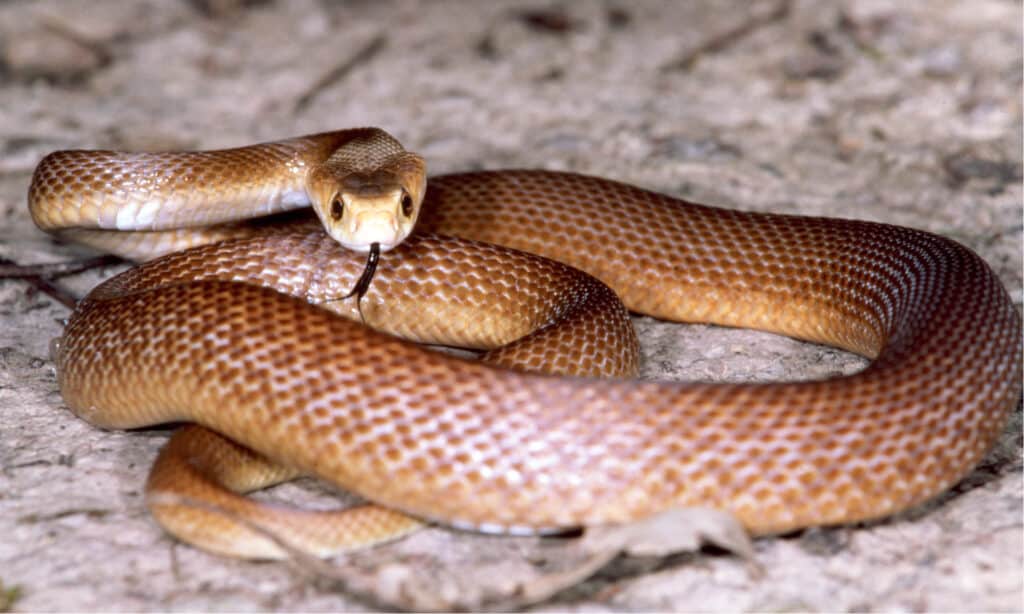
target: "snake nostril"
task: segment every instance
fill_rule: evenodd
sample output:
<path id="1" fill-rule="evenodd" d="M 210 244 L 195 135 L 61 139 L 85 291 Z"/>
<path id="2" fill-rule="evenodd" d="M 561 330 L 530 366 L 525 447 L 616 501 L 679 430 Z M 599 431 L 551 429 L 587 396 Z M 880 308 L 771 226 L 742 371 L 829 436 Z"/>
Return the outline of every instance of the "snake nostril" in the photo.
<path id="1" fill-rule="evenodd" d="M 336 221 L 340 221 L 344 214 L 344 207 L 342 202 L 339 197 L 335 197 L 331 205 L 331 215 L 332 219 Z"/>
<path id="2" fill-rule="evenodd" d="M 414 206 L 413 201 L 411 197 L 408 193 L 403 191 L 403 195 L 401 201 L 401 211 L 403 216 L 408 218 L 412 215 Z"/>

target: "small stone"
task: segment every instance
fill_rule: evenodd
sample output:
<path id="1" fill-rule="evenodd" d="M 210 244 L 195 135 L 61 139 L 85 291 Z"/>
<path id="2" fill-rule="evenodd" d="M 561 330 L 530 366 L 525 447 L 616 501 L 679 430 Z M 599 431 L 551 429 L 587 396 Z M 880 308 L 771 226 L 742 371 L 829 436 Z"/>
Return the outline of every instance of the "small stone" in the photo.
<path id="1" fill-rule="evenodd" d="M 926 75 L 934 77 L 947 77 L 955 75 L 961 69 L 963 61 L 963 56 L 961 51 L 957 46 L 948 45 L 929 50 L 923 56 L 923 70 Z"/>
<path id="2" fill-rule="evenodd" d="M 2 62 L 13 76 L 24 79 L 44 78 L 59 81 L 68 81 L 83 78 L 104 65 L 108 59 L 99 50 L 57 33 L 39 29 L 8 38 L 2 52 Z"/>

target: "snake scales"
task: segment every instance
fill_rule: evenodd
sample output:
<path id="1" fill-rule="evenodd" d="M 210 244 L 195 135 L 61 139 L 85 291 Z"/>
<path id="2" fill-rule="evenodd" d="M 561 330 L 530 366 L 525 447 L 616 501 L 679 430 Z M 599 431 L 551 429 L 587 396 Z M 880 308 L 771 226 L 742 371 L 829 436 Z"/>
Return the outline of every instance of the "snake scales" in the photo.
<path id="1" fill-rule="evenodd" d="M 158 259 L 100 285 L 76 308 L 54 353 L 62 395 L 77 415 L 101 427 L 128 428 L 170 421 L 196 422 L 224 436 L 195 427 L 172 439 L 150 479 L 150 492 L 175 491 L 246 517 L 260 506 L 219 494 L 218 481 L 239 492 L 308 472 L 402 514 L 369 506 L 358 528 L 366 544 L 416 527 L 415 517 L 466 528 L 520 532 L 629 521 L 675 506 L 709 506 L 732 511 L 753 534 L 886 516 L 935 496 L 964 476 L 991 447 L 1021 391 L 1021 321 L 1004 288 L 982 259 L 954 241 L 921 231 L 870 222 L 740 212 L 697 205 L 608 180 L 546 171 L 477 172 L 432 178 L 425 192 L 415 179 L 423 164 L 390 146 L 376 157 L 400 156 L 399 171 L 382 179 L 372 168 L 358 167 L 353 188 L 378 206 L 419 217 L 414 235 L 387 253 L 362 307 L 368 323 L 427 342 L 497 348 L 486 357 L 499 365 L 549 369 L 560 375 L 525 372 L 428 351 L 380 334 L 305 302 L 313 301 L 352 318 L 353 304 L 328 301 L 344 294 L 361 269 L 360 257 L 342 248 L 311 220 L 292 221 L 279 227 L 239 223 L 240 218 L 305 206 L 311 196 L 325 224 L 354 217 L 333 206 L 335 193 L 309 179 L 338 146 L 355 140 L 372 149 L 385 133 L 363 130 L 323 134 L 229 150 L 166 154 L 56 152 L 39 163 L 29 193 L 30 209 L 39 227 L 139 259 L 206 242 L 206 246 Z M 636 348 L 625 314 L 601 284 L 560 265 L 479 242 L 532 252 L 582 269 L 609 285 L 630 310 L 666 319 L 755 328 L 837 346 L 872 358 L 863 372 L 822 381 L 760 384 L 665 383 L 583 377 L 574 374 L 628 375 L 635 370 Z M 270 555 L 274 547 L 217 542 L 235 524 L 210 510 L 182 508 L 155 496 L 150 507 L 169 530 L 215 551 L 254 556 Z M 312 550 L 322 537 L 294 538 Z"/>

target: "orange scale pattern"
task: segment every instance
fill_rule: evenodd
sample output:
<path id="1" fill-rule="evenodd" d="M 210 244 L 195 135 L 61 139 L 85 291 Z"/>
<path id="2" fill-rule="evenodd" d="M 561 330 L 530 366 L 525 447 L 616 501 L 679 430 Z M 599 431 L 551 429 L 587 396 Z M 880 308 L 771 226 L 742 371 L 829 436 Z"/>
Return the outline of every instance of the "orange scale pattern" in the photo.
<path id="1" fill-rule="evenodd" d="M 100 285 L 74 312 L 56 355 L 61 392 L 75 412 L 98 425 L 122 428 L 173 420 L 194 421 L 293 471 L 313 474 L 394 510 L 462 527 L 521 532 L 634 520 L 674 506 L 710 506 L 731 510 L 754 534 L 874 518 L 906 509 L 947 489 L 975 465 L 990 447 L 1021 392 L 1021 318 L 993 272 L 980 258 L 955 242 L 923 232 L 868 222 L 747 213 L 696 205 L 609 180 L 546 171 L 497 171 L 432 178 L 416 235 L 381 258 L 377 276 L 361 305 L 366 324 L 418 340 L 485 350 L 484 361 L 474 362 L 422 349 L 350 322 L 361 317 L 352 301 L 335 301 L 353 286 L 364 260 L 334 245 L 306 218 L 276 227 L 218 227 L 205 240 L 233 239 L 166 256 Z M 874 359 L 861 373 L 820 381 L 762 384 L 674 384 L 588 377 L 596 374 L 629 375 L 636 369 L 636 341 L 616 294 L 632 310 L 667 319 L 756 328 L 841 347 Z M 76 225 L 93 240 L 109 240 L 109 221 L 132 216 L 89 199 L 120 179 L 114 171 L 56 155 L 39 170 L 31 193 L 69 201 L 72 211 L 32 212 L 39 224 Z M 326 146 L 315 138 L 261 146 L 160 187 L 199 184 L 248 177 L 247 165 L 276 164 L 277 174 L 250 194 L 271 194 L 289 155 Z M 205 518 L 158 502 L 161 518 L 202 544 Z M 116 246 L 142 249 L 146 240 L 203 242 L 198 234 L 115 239 Z M 570 268 L 513 250 L 526 250 L 577 267 L 608 285 Z M 222 516 L 215 531 L 227 534 Z"/>

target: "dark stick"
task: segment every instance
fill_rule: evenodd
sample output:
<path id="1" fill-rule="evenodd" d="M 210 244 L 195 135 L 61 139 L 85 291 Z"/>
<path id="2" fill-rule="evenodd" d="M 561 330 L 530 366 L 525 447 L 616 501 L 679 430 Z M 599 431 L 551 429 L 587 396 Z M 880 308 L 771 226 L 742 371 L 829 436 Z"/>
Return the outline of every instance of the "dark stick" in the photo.
<path id="1" fill-rule="evenodd" d="M 791 7 L 791 0 L 781 0 L 779 3 L 763 14 L 755 13 L 743 22 L 725 31 L 711 37 L 673 61 L 662 67 L 662 71 L 685 70 L 690 70 L 700 57 L 722 51 L 758 29 L 785 18 L 789 15 Z"/>
<path id="2" fill-rule="evenodd" d="M 387 41 L 386 35 L 378 34 L 350 57 L 343 60 L 336 66 L 323 75 L 313 84 L 294 102 L 292 112 L 297 114 L 305 110 L 318 95 L 331 86 L 341 81 L 356 67 L 371 60 L 379 51 L 383 49 Z"/>
<path id="3" fill-rule="evenodd" d="M 73 311 L 77 305 L 78 299 L 69 292 L 52 283 L 49 279 L 36 275 L 23 276 L 11 275 L 7 278 L 16 278 L 24 280 L 35 290 L 44 293 Z M 19 265 L 6 258 L 0 257 L 0 264 L 6 268 L 11 267 L 17 268 Z"/>
<path id="4" fill-rule="evenodd" d="M 54 278 L 81 272 L 87 270 L 120 263 L 123 259 L 112 255 L 103 255 L 75 262 L 53 263 L 30 265 L 19 265 L 7 259 L 0 259 L 0 278 Z"/>

